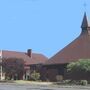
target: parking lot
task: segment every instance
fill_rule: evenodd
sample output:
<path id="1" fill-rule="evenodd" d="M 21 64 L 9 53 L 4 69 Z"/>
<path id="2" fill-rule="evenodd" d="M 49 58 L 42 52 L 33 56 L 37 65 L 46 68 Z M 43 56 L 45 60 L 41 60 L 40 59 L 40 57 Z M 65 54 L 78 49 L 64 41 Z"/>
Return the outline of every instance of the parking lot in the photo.
<path id="1" fill-rule="evenodd" d="M 22 84 L 8 83 L 0 83 L 0 90 L 90 90 L 90 88 L 85 86 L 84 88 L 84 86 L 78 87 L 71 87 L 69 86 L 70 87 L 66 86 L 68 87 L 64 86 L 66 87 L 62 86 L 64 87 L 60 86 L 44 85 L 35 85 L 31 84 L 33 85 L 29 84 Z"/>

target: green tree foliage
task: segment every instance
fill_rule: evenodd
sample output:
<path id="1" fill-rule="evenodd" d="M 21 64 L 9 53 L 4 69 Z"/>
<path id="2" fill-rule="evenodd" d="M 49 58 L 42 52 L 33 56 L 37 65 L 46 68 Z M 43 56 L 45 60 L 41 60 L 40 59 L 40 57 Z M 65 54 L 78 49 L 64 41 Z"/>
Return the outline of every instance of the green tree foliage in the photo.
<path id="1" fill-rule="evenodd" d="M 67 65 L 67 68 L 68 72 L 72 72 L 75 71 L 73 72 L 78 71 L 76 72 L 80 71 L 85 72 L 90 72 L 90 59 L 82 59 L 76 62 L 73 62 Z"/>

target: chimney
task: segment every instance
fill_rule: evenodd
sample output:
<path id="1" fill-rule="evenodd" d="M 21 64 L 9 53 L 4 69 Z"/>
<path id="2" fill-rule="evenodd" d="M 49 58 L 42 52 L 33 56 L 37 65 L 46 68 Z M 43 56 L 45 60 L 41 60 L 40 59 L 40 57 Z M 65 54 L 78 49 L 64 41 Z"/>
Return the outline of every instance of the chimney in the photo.
<path id="1" fill-rule="evenodd" d="M 27 51 L 27 55 L 31 58 L 32 58 L 32 49 L 28 49 Z"/>

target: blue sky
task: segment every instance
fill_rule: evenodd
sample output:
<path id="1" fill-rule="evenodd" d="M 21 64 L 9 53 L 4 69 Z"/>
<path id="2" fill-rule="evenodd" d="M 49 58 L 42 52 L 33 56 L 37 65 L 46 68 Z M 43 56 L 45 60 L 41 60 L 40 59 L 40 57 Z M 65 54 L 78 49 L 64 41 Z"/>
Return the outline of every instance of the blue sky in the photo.
<path id="1" fill-rule="evenodd" d="M 9 50 L 22 51 L 26 52 L 25 51 L 30 48 L 35 52 L 41 53 L 49 57 L 53 56 L 56 53 L 63 48 L 73 40 L 77 37 L 78 37 L 81 31 L 81 28 L 80 28 L 83 16 L 85 9 L 83 5 L 85 0 L 0 0 L 0 49 Z M 86 9 L 88 17 L 90 16 L 90 4 L 89 6 L 90 0 L 86 0 L 87 5 Z"/>

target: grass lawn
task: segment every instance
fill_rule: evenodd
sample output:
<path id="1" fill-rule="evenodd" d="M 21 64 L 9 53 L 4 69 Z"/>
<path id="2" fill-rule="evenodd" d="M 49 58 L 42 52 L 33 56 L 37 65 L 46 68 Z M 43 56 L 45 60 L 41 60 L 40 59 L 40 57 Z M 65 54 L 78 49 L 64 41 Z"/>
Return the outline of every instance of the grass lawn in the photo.
<path id="1" fill-rule="evenodd" d="M 21 80 L 17 80 L 12 82 L 15 82 L 13 83 L 22 84 L 30 84 L 43 85 L 52 85 L 54 83 L 50 82 L 42 82 L 38 81 L 40 82 L 36 81 L 31 81 Z"/>

